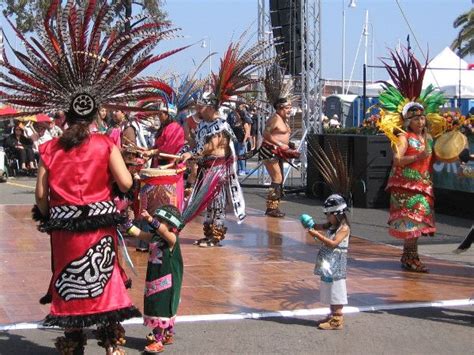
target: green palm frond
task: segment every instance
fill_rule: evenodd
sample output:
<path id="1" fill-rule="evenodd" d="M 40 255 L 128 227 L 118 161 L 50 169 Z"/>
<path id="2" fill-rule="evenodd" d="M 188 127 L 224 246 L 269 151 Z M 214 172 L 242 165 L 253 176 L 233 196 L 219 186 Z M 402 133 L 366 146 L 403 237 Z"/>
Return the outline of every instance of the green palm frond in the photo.
<path id="1" fill-rule="evenodd" d="M 456 18 L 453 24 L 453 28 L 459 28 L 459 32 L 457 36 L 453 41 L 451 45 L 451 49 L 458 52 L 456 53 L 462 58 L 463 58 L 469 55 L 474 54 L 474 9 L 470 9 L 470 10 L 462 14 Z"/>

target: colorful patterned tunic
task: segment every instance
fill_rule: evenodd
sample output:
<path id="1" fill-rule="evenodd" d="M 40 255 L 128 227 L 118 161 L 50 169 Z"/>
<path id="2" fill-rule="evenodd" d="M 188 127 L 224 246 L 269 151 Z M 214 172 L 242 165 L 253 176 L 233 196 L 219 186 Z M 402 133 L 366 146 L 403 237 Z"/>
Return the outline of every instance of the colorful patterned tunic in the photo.
<path id="1" fill-rule="evenodd" d="M 432 177 L 431 173 L 432 169 L 432 157 L 433 140 L 429 138 L 427 150 L 430 154 L 426 159 L 419 160 L 405 166 L 393 166 L 387 185 L 387 191 L 391 193 L 390 202 L 389 233 L 395 237 L 404 239 L 413 238 L 417 238 L 424 234 L 433 234 L 436 230 L 434 220 L 434 198 Z M 413 156 L 419 154 L 425 150 L 425 145 L 416 134 L 409 132 L 406 134 L 408 145 L 405 156 Z"/>
<path id="2" fill-rule="evenodd" d="M 152 328 L 159 327 L 165 329 L 174 325 L 175 320 L 180 299 L 183 271 L 183 264 L 178 235 L 173 250 L 170 250 L 167 242 L 158 235 L 154 235 L 150 243 L 150 251 L 148 263 L 145 287 L 144 304 L 144 324 Z"/>

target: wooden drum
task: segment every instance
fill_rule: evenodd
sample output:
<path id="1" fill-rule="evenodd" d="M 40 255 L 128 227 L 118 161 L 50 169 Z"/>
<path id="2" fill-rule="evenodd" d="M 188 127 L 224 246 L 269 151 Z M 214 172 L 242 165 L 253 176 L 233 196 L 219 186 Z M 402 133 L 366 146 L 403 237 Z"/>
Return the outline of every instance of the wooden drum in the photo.
<path id="1" fill-rule="evenodd" d="M 149 168 L 140 170 L 140 179 L 141 177 L 139 200 L 140 198 L 140 211 L 146 209 L 152 216 L 156 209 L 165 205 L 173 205 L 180 209 L 182 205 L 184 189 L 183 182 L 183 173 L 185 169 L 181 168 L 177 169 L 170 169 Z"/>

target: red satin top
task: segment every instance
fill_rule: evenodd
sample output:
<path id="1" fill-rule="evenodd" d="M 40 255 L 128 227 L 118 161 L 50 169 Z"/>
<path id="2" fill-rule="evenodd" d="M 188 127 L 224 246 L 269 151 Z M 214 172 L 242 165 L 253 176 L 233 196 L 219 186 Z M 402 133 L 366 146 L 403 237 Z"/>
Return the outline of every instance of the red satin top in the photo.
<path id="1" fill-rule="evenodd" d="M 428 144 L 427 151 L 430 155 L 424 159 L 416 161 L 405 166 L 393 166 L 387 185 L 387 189 L 399 187 L 414 191 L 420 191 L 432 196 L 434 195 L 433 190 L 432 172 L 433 156 L 433 141 L 430 137 L 426 143 Z M 419 154 L 425 150 L 425 143 L 420 140 L 418 136 L 411 132 L 407 132 L 406 136 L 408 145 L 404 156 L 413 156 Z"/>
<path id="2" fill-rule="evenodd" d="M 175 122 L 171 122 L 164 128 L 160 135 L 156 138 L 154 147 L 163 153 L 173 154 L 177 154 L 181 149 L 184 145 L 184 131 L 182 127 L 179 123 Z M 154 168 L 158 167 L 159 163 L 159 159 L 155 158 L 152 163 L 152 167 Z"/>
<path id="3" fill-rule="evenodd" d="M 109 167 L 109 161 L 113 143 L 109 137 L 99 134 L 93 134 L 80 145 L 66 152 L 60 145 L 57 137 L 43 144 L 39 147 L 40 155 L 44 165 L 48 172 L 48 177 L 50 192 L 50 206 L 67 205 L 86 205 L 93 202 L 108 201 L 112 199 L 112 176 Z"/>

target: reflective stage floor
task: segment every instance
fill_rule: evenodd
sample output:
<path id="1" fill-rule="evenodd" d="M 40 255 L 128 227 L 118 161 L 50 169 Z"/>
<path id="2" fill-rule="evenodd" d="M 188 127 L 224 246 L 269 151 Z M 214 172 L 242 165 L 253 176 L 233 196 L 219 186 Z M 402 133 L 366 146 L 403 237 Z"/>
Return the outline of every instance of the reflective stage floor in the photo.
<path id="1" fill-rule="evenodd" d="M 192 245 L 193 241 L 201 237 L 202 225 L 197 221 L 191 223 L 181 233 L 181 245 L 185 266 L 181 305 L 178 315 L 189 315 L 234 314 L 252 312 L 267 312 L 318 308 L 323 306 L 319 301 L 319 281 L 313 274 L 314 262 L 318 248 L 317 243 L 308 237 L 298 221 L 291 219 L 275 219 L 264 217 L 261 211 L 249 209 L 246 222 L 240 225 L 229 219 L 227 236 L 222 247 L 202 248 Z M 348 282 L 349 305 L 358 307 L 413 302 L 430 302 L 457 299 L 468 299 L 474 295 L 474 269 L 457 263 L 426 257 L 422 258 L 430 270 L 429 274 L 408 273 L 401 270 L 399 260 L 401 250 L 395 247 L 370 242 L 355 235 L 350 240 L 348 264 Z M 49 237 L 38 232 L 30 217 L 30 207 L 9 205 L 0 207 L 0 324 L 39 321 L 47 314 L 49 307 L 40 305 L 37 300 L 46 292 L 50 276 L 50 252 Z M 129 252 L 138 272 L 138 277 L 125 267 L 127 272 L 133 279 L 133 287 L 130 292 L 134 302 L 141 309 L 143 304 L 142 297 L 146 267 L 147 254 L 135 251 L 134 240 L 129 240 Z"/>

